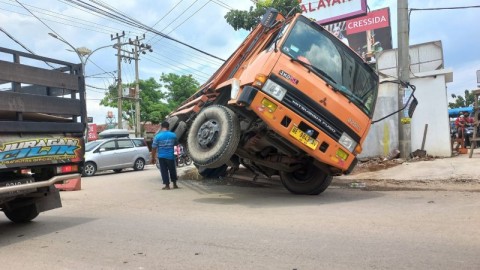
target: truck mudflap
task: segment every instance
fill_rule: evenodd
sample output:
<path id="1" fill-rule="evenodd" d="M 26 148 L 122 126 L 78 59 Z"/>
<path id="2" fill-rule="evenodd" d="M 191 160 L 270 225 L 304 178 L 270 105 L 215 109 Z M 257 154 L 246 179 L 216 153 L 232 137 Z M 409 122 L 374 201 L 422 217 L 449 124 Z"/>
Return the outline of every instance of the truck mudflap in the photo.
<path id="1" fill-rule="evenodd" d="M 25 191 L 28 191 L 39 188 L 48 187 L 62 181 L 73 179 L 78 179 L 82 176 L 78 173 L 73 174 L 68 174 L 55 176 L 47 180 L 37 182 L 19 181 L 15 183 L 10 183 L 9 185 L 0 187 L 0 195 L 6 194 L 21 193 Z"/>

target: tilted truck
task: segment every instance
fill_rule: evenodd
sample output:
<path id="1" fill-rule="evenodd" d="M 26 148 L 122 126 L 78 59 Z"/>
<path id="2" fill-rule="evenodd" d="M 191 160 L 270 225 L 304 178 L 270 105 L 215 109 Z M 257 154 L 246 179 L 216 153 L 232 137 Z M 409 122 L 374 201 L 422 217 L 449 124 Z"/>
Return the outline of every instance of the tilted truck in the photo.
<path id="1" fill-rule="evenodd" d="M 330 185 L 333 176 L 350 173 L 358 162 L 356 157 L 362 150 L 362 144 L 368 133 L 377 97 L 379 78 L 375 71 L 347 46 L 317 23 L 299 14 L 286 18 L 274 10 L 269 8 L 257 27 L 253 29 L 240 46 L 196 93 L 185 101 L 167 117 L 170 127 L 187 146 L 188 153 L 203 176 L 215 177 L 225 173 L 227 167 L 236 168 L 241 164 L 253 172 L 270 177 L 279 175 L 285 188 L 295 194 L 320 194 Z"/>
<path id="2" fill-rule="evenodd" d="M 80 179 L 80 170 L 83 163 L 86 122 L 85 84 L 81 65 L 38 56 L 0 47 L 0 208 L 12 222 L 27 222 L 37 217 L 40 212 L 57 208 L 62 206 L 59 192 L 54 184 L 69 180 Z"/>

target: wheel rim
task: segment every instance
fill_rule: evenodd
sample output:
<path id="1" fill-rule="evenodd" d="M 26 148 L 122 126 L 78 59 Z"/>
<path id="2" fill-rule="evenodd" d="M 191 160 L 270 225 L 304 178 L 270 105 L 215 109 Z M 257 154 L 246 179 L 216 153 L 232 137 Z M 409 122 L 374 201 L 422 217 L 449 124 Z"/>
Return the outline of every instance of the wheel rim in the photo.
<path id="1" fill-rule="evenodd" d="M 145 166 L 144 165 L 143 161 L 139 159 L 139 160 L 136 161 L 136 167 L 137 169 L 141 169 Z"/>
<path id="2" fill-rule="evenodd" d="M 85 175 L 91 176 L 92 175 L 95 173 L 95 167 L 94 165 L 89 163 L 90 164 L 86 164 L 84 168 Z"/>
<path id="3" fill-rule="evenodd" d="M 220 128 L 218 122 L 214 120 L 208 120 L 208 121 L 202 124 L 197 133 L 197 139 L 199 144 L 201 148 L 206 149 L 212 146 L 217 140 L 218 134 L 220 130 Z"/>
<path id="4" fill-rule="evenodd" d="M 292 178 L 295 182 L 300 183 L 306 183 L 310 181 L 312 177 L 312 170 L 304 167 L 292 173 Z"/>

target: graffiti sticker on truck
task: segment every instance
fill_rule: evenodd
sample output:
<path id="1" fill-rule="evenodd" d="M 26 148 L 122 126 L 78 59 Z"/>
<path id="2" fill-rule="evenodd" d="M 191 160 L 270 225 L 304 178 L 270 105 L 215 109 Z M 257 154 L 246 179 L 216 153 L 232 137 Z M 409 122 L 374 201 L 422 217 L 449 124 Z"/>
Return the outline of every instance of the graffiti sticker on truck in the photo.
<path id="1" fill-rule="evenodd" d="M 4 143 L 0 149 L 0 164 L 25 163 L 40 162 L 80 158 L 81 152 L 81 140 L 76 138 L 61 138 L 57 139 L 49 138 L 47 139 L 37 139 Z"/>

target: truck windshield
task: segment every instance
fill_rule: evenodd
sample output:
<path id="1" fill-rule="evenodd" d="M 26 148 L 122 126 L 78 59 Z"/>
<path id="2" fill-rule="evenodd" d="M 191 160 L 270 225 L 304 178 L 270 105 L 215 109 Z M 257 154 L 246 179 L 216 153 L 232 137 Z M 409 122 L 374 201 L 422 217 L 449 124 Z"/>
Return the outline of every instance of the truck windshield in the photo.
<path id="1" fill-rule="evenodd" d="M 281 48 L 282 52 L 286 54 L 296 61 L 300 62 L 306 67 L 312 70 L 314 74 L 320 77 L 345 96 L 371 118 L 375 104 L 378 86 L 378 77 L 374 70 L 370 67 L 357 55 L 339 40 L 316 23 L 302 16 L 295 23 L 287 38 Z"/>

